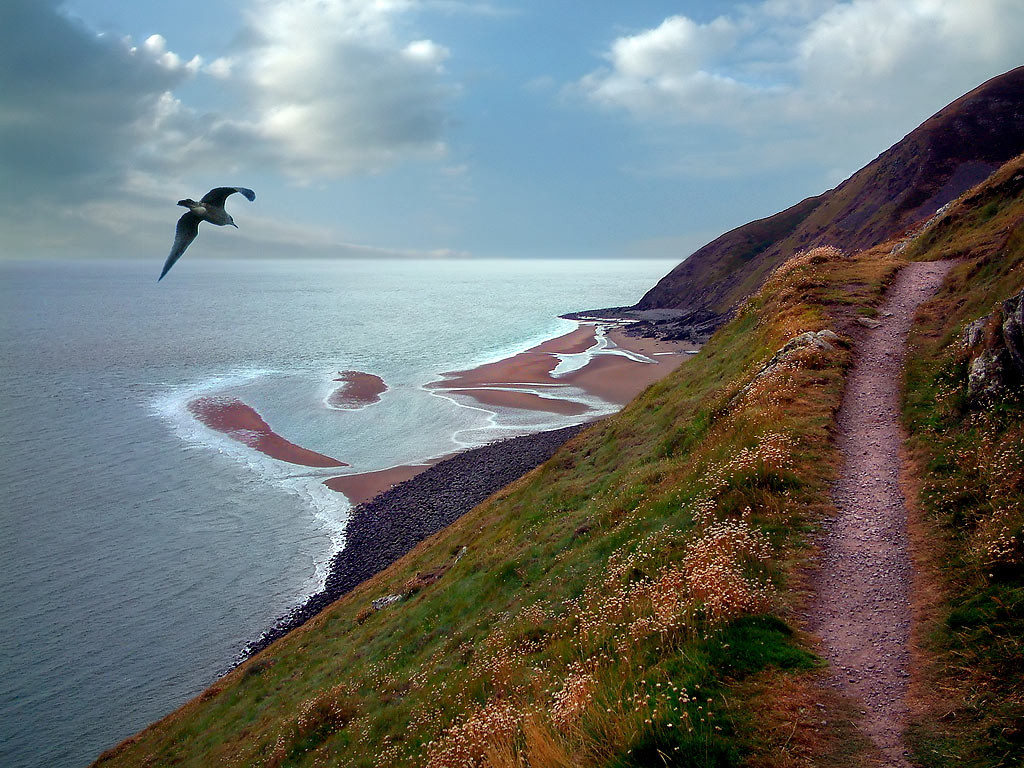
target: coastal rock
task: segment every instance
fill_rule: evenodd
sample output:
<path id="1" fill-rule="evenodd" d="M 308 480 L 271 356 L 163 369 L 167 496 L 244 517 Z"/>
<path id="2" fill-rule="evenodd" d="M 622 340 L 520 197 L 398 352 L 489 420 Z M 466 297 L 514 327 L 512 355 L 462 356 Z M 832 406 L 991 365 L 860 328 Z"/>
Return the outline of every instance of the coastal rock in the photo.
<path id="1" fill-rule="evenodd" d="M 383 610 L 402 600 L 403 596 L 399 594 L 392 594 L 373 600 L 371 603 L 372 609 L 375 611 Z"/>
<path id="2" fill-rule="evenodd" d="M 1003 340 L 1008 354 L 1018 374 L 1024 374 L 1024 290 L 1001 304 L 1003 317 L 1002 330 Z"/>
<path id="3" fill-rule="evenodd" d="M 964 330 L 963 341 L 968 350 L 984 346 L 971 360 L 968 377 L 968 398 L 976 404 L 987 402 L 1004 394 L 1011 388 L 1018 387 L 1024 382 L 1024 290 L 1009 299 L 1005 300 L 995 312 L 973 321 Z M 994 333 L 987 332 L 994 327 Z"/>
<path id="4" fill-rule="evenodd" d="M 1006 389 L 1006 376 L 1005 353 L 986 350 L 974 359 L 971 364 L 968 379 L 968 397 L 974 402 L 988 401 L 1001 395 Z"/>
<path id="5" fill-rule="evenodd" d="M 981 344 L 984 340 L 985 330 L 991 318 L 991 315 L 987 315 L 972 322 L 964 329 L 963 336 L 963 343 L 965 347 L 972 348 Z"/>
<path id="6" fill-rule="evenodd" d="M 781 365 L 788 361 L 804 348 L 811 347 L 827 353 L 835 350 L 835 344 L 841 341 L 841 337 L 830 329 L 824 329 L 816 332 L 805 332 L 791 339 L 777 351 L 769 361 L 765 364 L 748 384 L 741 389 L 736 397 L 740 397 L 747 393 L 758 381 L 770 375 Z"/>
<path id="7" fill-rule="evenodd" d="M 780 348 L 762 370 L 766 370 L 791 357 L 794 353 L 809 345 L 826 352 L 834 350 L 834 343 L 841 339 L 837 334 L 828 328 L 817 332 L 805 332 L 793 338 Z"/>

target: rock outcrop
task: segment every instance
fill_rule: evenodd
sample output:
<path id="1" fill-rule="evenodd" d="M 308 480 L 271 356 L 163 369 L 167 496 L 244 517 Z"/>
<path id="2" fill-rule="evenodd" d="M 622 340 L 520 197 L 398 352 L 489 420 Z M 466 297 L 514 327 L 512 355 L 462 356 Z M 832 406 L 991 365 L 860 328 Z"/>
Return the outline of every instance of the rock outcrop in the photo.
<path id="1" fill-rule="evenodd" d="M 968 324 L 963 333 L 963 345 L 972 352 L 968 374 L 968 397 L 973 404 L 982 404 L 1005 395 L 1013 389 L 1018 388 L 1024 383 L 1024 290 L 1015 296 L 1002 302 L 1001 306 L 988 315 Z"/>

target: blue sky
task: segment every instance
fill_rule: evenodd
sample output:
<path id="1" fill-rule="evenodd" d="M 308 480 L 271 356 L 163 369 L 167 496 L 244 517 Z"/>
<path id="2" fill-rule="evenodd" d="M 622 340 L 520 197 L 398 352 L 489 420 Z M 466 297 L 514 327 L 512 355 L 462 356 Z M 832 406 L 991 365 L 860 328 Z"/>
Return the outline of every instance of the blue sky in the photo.
<path id="1" fill-rule="evenodd" d="M 200 242 L 206 255 L 503 257 L 645 256 L 680 258 L 729 228 L 772 213 L 837 184 L 953 99 L 987 79 L 1023 63 L 1024 5 L 1020 0 L 765 0 L 746 3 L 453 0 L 179 0 L 169 4 L 131 0 L 5 0 L 0 16 L 0 256 L 127 256 L 162 259 L 169 247 L 181 197 L 198 197 L 215 185 L 245 185 L 257 190 L 256 203 L 232 197 L 229 207 L 242 229 L 210 232 Z"/>

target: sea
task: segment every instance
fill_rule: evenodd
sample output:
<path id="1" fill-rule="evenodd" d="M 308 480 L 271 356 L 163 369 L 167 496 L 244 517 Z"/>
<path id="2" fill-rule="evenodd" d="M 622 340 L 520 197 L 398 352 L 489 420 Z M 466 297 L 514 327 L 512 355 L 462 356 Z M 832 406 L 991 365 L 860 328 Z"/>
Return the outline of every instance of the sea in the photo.
<path id="1" fill-rule="evenodd" d="M 416 462 L 501 438 L 566 425 L 582 418 L 519 411 L 494 412 L 439 396 L 422 387 L 441 373 L 497 360 L 575 328 L 560 313 L 635 303 L 674 263 L 662 260 L 185 260 L 157 284 L 158 263 L 126 260 L 4 261 L 0 269 L 0 766 L 81 766 L 196 695 L 229 668 L 243 646 L 321 586 L 330 557 L 343 543 L 349 503 L 321 482 L 338 472 L 279 463 L 201 425 L 185 406 L 198 395 L 236 397 L 253 407 L 276 432 L 297 445 L 343 460 L 360 472 Z M 360 370 L 382 377 L 389 388 L 378 403 L 359 410 L 336 410 L 327 403 L 338 371 Z M 615 409 L 598 401 L 589 416 Z"/>

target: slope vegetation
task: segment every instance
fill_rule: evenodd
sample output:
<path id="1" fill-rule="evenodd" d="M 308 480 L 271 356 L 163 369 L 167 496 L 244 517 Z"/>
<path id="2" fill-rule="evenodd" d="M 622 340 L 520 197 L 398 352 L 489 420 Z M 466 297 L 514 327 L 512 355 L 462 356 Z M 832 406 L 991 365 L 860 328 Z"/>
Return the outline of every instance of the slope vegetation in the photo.
<path id="1" fill-rule="evenodd" d="M 911 341 L 904 409 L 915 460 L 923 480 L 920 487 L 919 563 L 940 589 L 936 600 L 924 607 L 921 640 L 932 656 L 913 739 L 919 761 L 928 766 L 1024 765 L 1024 589 L 1024 412 L 1020 375 L 1009 376 L 1002 386 L 982 397 L 970 394 L 970 364 L 986 350 L 1005 348 L 1002 302 L 1024 290 L 1024 160 L 1023 156 L 1005 166 L 987 182 L 964 197 L 907 249 L 912 258 L 957 257 L 961 259 L 943 290 L 920 317 Z M 966 338 L 973 323 L 979 339 Z"/>
<path id="2" fill-rule="evenodd" d="M 1012 764 L 1020 755 L 1021 575 L 1020 532 L 1024 477 L 1020 400 L 1009 395 L 970 406 L 964 393 L 968 351 L 957 345 L 960 329 L 1024 285 L 1022 235 L 1024 162 L 1016 160 L 911 239 L 850 254 L 826 247 L 800 252 L 783 264 L 690 363 L 651 387 L 623 411 L 574 437 L 551 460 L 502 491 L 224 678 L 192 702 L 99 758 L 99 765 L 610 766 L 689 765 L 851 765 L 869 759 L 869 746 L 856 736 L 857 708 L 821 686 L 822 663 L 796 621 L 809 610 L 805 573 L 819 521 L 832 511 L 829 492 L 839 460 L 831 437 L 851 357 L 850 342 L 906 259 L 965 258 L 942 294 L 917 321 L 905 409 L 925 479 L 921 497 L 941 546 L 920 560 L 934 565 L 940 593 L 927 639 L 935 662 L 913 738 L 919 756 L 936 764 Z"/>
<path id="3" fill-rule="evenodd" d="M 805 601 L 800 573 L 810 534 L 829 505 L 829 486 L 837 462 L 830 436 L 850 359 L 847 341 L 828 332 L 873 311 L 885 286 L 903 262 L 886 247 L 850 256 L 822 247 L 791 258 L 696 357 L 617 414 L 571 439 L 554 458 L 492 498 L 223 679 L 191 703 L 100 758 L 100 765 L 464 765 L 541 766 L 722 765 L 746 758 L 782 765 L 804 762 L 847 764 L 854 740 L 844 729 L 843 705 L 816 688 L 820 663 L 795 631 L 792 617 Z M 825 718 L 809 718 L 819 705 L 829 710 Z"/>

